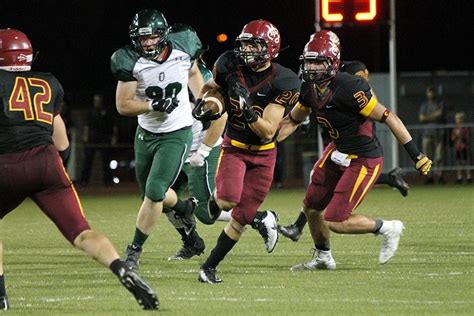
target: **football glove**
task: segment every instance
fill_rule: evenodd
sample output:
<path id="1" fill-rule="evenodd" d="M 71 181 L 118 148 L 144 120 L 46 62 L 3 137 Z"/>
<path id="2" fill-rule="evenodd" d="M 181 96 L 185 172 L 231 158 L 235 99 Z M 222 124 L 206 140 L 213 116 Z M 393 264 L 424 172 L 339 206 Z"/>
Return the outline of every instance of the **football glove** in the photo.
<path id="1" fill-rule="evenodd" d="M 206 101 L 202 99 L 198 99 L 194 108 L 192 112 L 193 117 L 197 120 L 205 122 L 219 119 L 222 115 L 221 113 L 214 113 L 214 115 L 210 109 L 204 110 L 204 106 L 206 102 Z"/>
<path id="2" fill-rule="evenodd" d="M 244 116 L 245 121 L 249 124 L 256 122 L 258 120 L 258 116 L 251 108 L 251 107 L 253 103 L 250 93 L 246 87 L 238 82 L 237 82 L 234 87 L 234 92 L 239 98 L 239 104 Z"/>
<path id="3" fill-rule="evenodd" d="M 170 114 L 174 109 L 176 109 L 179 104 L 179 102 L 176 98 L 170 99 L 172 98 L 168 98 L 164 99 L 154 99 L 150 101 L 150 106 L 154 111 L 163 112 Z"/>
<path id="4" fill-rule="evenodd" d="M 193 167 L 201 167 L 205 164 L 205 160 L 209 155 L 212 148 L 204 144 L 201 144 L 198 150 L 191 155 L 189 159 L 190 165 Z"/>
<path id="5" fill-rule="evenodd" d="M 421 154 L 417 157 L 417 161 L 415 163 L 415 168 L 419 171 L 421 175 L 427 175 L 429 172 L 431 168 L 432 164 L 432 160 L 430 160 L 425 154 Z"/>

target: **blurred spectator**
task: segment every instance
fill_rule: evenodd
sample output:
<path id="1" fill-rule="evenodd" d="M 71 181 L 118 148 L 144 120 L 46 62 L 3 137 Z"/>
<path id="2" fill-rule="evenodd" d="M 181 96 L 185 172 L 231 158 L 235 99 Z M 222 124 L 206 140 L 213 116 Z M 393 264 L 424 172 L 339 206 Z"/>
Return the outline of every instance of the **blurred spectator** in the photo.
<path id="1" fill-rule="evenodd" d="M 426 94 L 427 100 L 422 103 L 419 113 L 419 121 L 423 124 L 425 124 L 422 134 L 422 152 L 428 156 L 433 158 L 435 172 L 430 173 L 434 176 L 428 176 L 427 183 L 434 183 L 436 179 L 440 184 L 444 184 L 445 182 L 443 178 L 441 169 L 443 164 L 443 141 L 444 131 L 442 127 L 436 125 L 445 123 L 445 111 L 443 101 L 438 98 L 435 87 L 430 85 L 426 90 Z"/>
<path id="2" fill-rule="evenodd" d="M 112 174 L 109 165 L 110 161 L 111 145 L 115 145 L 117 142 L 118 129 L 115 124 L 113 112 L 108 109 L 104 104 L 104 96 L 100 93 L 95 93 L 92 98 L 93 106 L 89 111 L 86 124 L 83 135 L 84 151 L 84 163 L 80 183 L 84 186 L 89 184 L 94 158 L 96 151 L 99 151 L 101 155 L 102 169 L 102 178 L 103 184 L 107 186 L 112 184 Z"/>
<path id="3" fill-rule="evenodd" d="M 451 140 L 452 140 L 456 155 L 456 165 L 460 167 L 457 171 L 457 178 L 456 183 L 460 184 L 463 183 L 462 170 L 464 166 L 465 169 L 465 179 L 466 183 L 471 183 L 471 175 L 470 171 L 468 167 L 470 163 L 470 150 L 469 146 L 470 138 L 470 131 L 468 127 L 463 126 L 465 121 L 466 114 L 463 112 L 457 112 L 455 115 L 455 126 L 451 134 Z"/>

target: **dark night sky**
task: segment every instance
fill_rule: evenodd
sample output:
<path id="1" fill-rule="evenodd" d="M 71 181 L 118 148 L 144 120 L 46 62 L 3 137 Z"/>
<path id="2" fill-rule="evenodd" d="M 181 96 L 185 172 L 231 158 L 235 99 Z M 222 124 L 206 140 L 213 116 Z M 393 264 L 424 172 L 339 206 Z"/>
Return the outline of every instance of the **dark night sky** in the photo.
<path id="1" fill-rule="evenodd" d="M 278 27 L 282 36 L 282 46 L 290 46 L 287 50 L 281 53 L 277 61 L 297 71 L 298 58 L 306 41 L 314 30 L 314 0 L 251 0 L 229 1 L 158 0 L 150 1 L 126 0 L 104 1 L 30 0 L 26 1 L 10 0 L 0 0 L 0 27 L 16 28 L 25 31 L 32 41 L 34 49 L 40 52 L 35 63 L 35 69 L 53 72 L 68 90 L 113 89 L 115 82 L 109 71 L 109 57 L 116 49 L 129 42 L 128 27 L 134 14 L 140 9 L 155 8 L 162 11 L 170 24 L 179 22 L 192 25 L 197 31 L 202 41 L 211 47 L 205 58 L 211 64 L 219 54 L 233 46 L 233 40 L 246 22 L 258 18 L 268 19 Z M 397 0 L 397 55 L 398 71 L 467 70 L 474 70 L 472 49 L 468 48 L 474 37 L 473 22 L 474 0 Z M 333 28 L 342 40 L 342 58 L 363 60 L 372 72 L 388 72 L 388 27 L 384 25 Z M 221 45 L 215 41 L 215 36 L 222 32 L 226 32 L 231 40 Z M 390 0 L 378 0 L 387 4 Z"/>

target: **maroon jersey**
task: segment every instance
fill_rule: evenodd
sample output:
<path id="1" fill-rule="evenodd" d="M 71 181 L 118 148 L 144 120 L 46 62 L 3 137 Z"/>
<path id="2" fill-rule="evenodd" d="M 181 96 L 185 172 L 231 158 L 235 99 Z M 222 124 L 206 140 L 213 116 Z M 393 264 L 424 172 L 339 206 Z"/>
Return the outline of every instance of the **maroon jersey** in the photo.
<path id="1" fill-rule="evenodd" d="M 261 72 L 255 72 L 248 68 L 240 65 L 233 51 L 227 51 L 220 56 L 215 65 L 215 80 L 217 84 L 223 88 L 227 95 L 226 100 L 226 110 L 228 114 L 228 121 L 226 133 L 230 138 L 246 144 L 261 145 L 262 143 L 261 138 L 251 130 L 245 120 L 239 106 L 239 97 L 234 93 L 233 88 L 238 81 L 249 89 L 253 102 L 252 109 L 261 117 L 265 107 L 270 103 L 278 104 L 284 107 L 291 107 L 297 102 L 299 93 L 300 81 L 296 74 L 291 70 L 273 62 L 272 66 Z"/>
<path id="2" fill-rule="evenodd" d="M 0 70 L 0 128 L 2 132 L 0 134 L 0 154 L 19 152 L 41 145 L 52 144 L 53 118 L 59 113 L 64 93 L 62 87 L 58 81 L 52 74 L 46 73 L 28 71 L 26 72 L 11 72 Z"/>
<path id="3" fill-rule="evenodd" d="M 371 89 L 366 80 L 360 77 L 351 75 L 347 73 L 339 72 L 324 93 L 320 93 L 313 83 L 304 82 L 301 87 L 300 102 L 303 106 L 311 108 L 315 112 L 317 121 L 323 128 L 328 130 L 329 136 L 334 143 L 337 150 L 343 153 L 357 155 L 361 157 L 379 157 L 383 155 L 382 147 L 376 136 L 375 123 L 366 116 L 370 114 L 377 101 L 371 92 Z"/>

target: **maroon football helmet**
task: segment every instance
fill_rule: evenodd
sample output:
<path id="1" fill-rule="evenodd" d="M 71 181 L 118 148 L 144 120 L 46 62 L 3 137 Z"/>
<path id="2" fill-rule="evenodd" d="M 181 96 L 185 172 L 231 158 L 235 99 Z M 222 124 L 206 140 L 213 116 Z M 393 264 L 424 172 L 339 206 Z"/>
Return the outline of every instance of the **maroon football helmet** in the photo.
<path id="1" fill-rule="evenodd" d="M 12 29 L 0 29 L 0 69 L 11 71 L 27 71 L 31 70 L 31 65 L 33 61 L 33 51 L 31 43 L 27 36 L 23 32 Z"/>
<path id="2" fill-rule="evenodd" d="M 310 40 L 314 39 L 315 38 L 327 39 L 332 42 L 335 43 L 339 50 L 341 51 L 341 44 L 339 39 L 337 35 L 333 31 L 327 30 L 321 30 L 314 33 L 310 36 Z"/>
<path id="3" fill-rule="evenodd" d="M 313 82 L 317 84 L 322 84 L 334 78 L 335 77 L 340 65 L 340 51 L 337 45 L 330 40 L 316 37 L 312 37 L 304 48 L 303 53 L 300 57 L 301 74 L 304 81 L 309 82 Z M 325 69 L 321 70 L 309 69 L 308 65 L 312 62 L 325 65 Z"/>
<path id="4" fill-rule="evenodd" d="M 237 57 L 247 66 L 254 67 L 263 64 L 269 60 L 276 58 L 279 53 L 281 40 L 279 31 L 273 24 L 265 20 L 259 19 L 261 20 L 255 20 L 250 22 L 244 26 L 240 34 L 235 40 L 236 46 L 234 51 Z M 250 51 L 243 46 L 250 44 L 258 49 L 255 51 Z"/>

